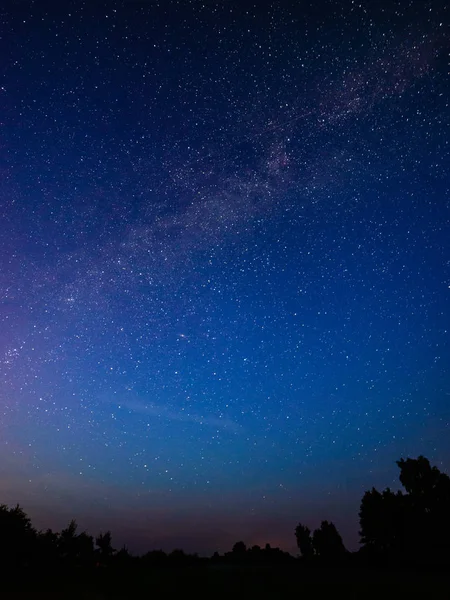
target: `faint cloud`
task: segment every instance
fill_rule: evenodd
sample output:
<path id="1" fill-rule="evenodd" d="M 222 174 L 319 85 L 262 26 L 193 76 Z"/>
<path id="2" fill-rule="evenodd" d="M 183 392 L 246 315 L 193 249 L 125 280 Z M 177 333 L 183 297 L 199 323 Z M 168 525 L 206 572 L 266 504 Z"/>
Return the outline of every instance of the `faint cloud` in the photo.
<path id="1" fill-rule="evenodd" d="M 125 409 L 135 413 L 151 416 L 170 421 L 175 421 L 192 423 L 196 423 L 203 426 L 213 427 L 229 431 L 235 433 L 242 431 L 242 427 L 230 419 L 218 416 L 197 414 L 183 409 L 177 410 L 172 410 L 161 404 L 149 403 L 144 403 L 135 399 L 128 399 L 119 401 L 106 400 L 106 402 L 113 404 L 119 408 Z"/>

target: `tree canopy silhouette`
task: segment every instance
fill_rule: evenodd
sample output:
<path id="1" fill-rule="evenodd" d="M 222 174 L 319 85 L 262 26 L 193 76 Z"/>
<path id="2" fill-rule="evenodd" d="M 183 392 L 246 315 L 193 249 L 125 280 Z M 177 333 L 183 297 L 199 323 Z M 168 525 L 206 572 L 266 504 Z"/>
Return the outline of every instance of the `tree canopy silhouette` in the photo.
<path id="1" fill-rule="evenodd" d="M 388 488 L 381 493 L 373 488 L 365 493 L 361 502 L 360 515 L 360 536 L 361 542 L 366 548 L 374 553 L 389 555 L 401 552 L 405 545 L 405 529 L 407 521 L 405 515 L 408 505 L 407 499 L 401 491 L 394 493 Z"/>
<path id="2" fill-rule="evenodd" d="M 328 560 L 333 559 L 340 559 L 346 554 L 346 550 L 342 538 L 337 529 L 334 523 L 324 520 L 319 528 L 314 531 L 312 540 L 315 553 L 318 557 Z"/>
<path id="3" fill-rule="evenodd" d="M 299 523 L 295 530 L 295 534 L 298 547 L 302 556 L 307 559 L 311 558 L 314 554 L 313 541 L 312 542 L 311 532 L 309 528 L 303 524 Z"/>
<path id="4" fill-rule="evenodd" d="M 36 546 L 37 532 L 33 527 L 29 518 L 19 504 L 12 508 L 2 504 L 0 508 L 0 560 L 2 565 L 16 568 L 24 566 L 32 560 Z"/>
<path id="5" fill-rule="evenodd" d="M 347 553 L 342 538 L 337 529 L 334 523 L 325 520 L 321 522 L 320 528 L 316 529 L 311 536 L 311 530 L 306 526 L 300 523 L 296 526 L 295 533 L 298 547 L 303 558 L 308 559 L 315 556 L 321 559 L 330 560 L 334 560 L 342 558 Z"/>
<path id="6" fill-rule="evenodd" d="M 69 563 L 75 565 L 84 565 L 92 563 L 94 555 L 94 544 L 93 537 L 85 532 L 77 533 L 77 524 L 75 520 L 71 520 L 68 526 L 63 530 L 61 532 L 59 539 L 61 556 Z"/>
<path id="7" fill-rule="evenodd" d="M 100 533 L 96 538 L 95 542 L 98 549 L 99 557 L 103 564 L 108 563 L 116 551 L 112 546 L 112 536 L 110 531 L 106 531 L 105 533 Z"/>
<path id="8" fill-rule="evenodd" d="M 450 557 L 450 478 L 436 467 L 432 467 L 426 457 L 420 456 L 416 459 L 407 458 L 396 461 L 400 471 L 399 479 L 406 491 L 406 494 L 401 491 L 394 493 L 388 488 L 382 492 L 373 489 L 365 493 L 362 499 L 360 510 L 360 542 L 366 551 L 389 558 L 419 559 L 437 560 L 438 557 Z"/>
<path id="9" fill-rule="evenodd" d="M 235 543 L 232 549 L 232 553 L 238 556 L 241 556 L 245 554 L 247 550 L 246 545 L 243 541 L 240 541 Z"/>

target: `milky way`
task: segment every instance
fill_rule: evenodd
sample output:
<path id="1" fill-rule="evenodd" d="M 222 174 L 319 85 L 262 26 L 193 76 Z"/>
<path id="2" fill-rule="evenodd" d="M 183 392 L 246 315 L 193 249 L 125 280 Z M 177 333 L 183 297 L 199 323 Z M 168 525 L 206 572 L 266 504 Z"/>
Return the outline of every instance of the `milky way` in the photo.
<path id="1" fill-rule="evenodd" d="M 322 517 L 335 520 L 350 548 L 357 546 L 357 510 L 363 491 L 373 485 L 396 487 L 395 459 L 423 453 L 445 470 L 450 466 L 449 404 L 450 252 L 448 166 L 448 19 L 444 2 L 330 2 L 301 3 L 167 2 L 112 2 L 105 5 L 9 2 L 3 10 L 0 48 L 5 59 L 0 77 L 0 287 L 1 502 L 21 503 L 39 525 L 59 528 L 74 516 L 88 529 L 109 527 L 133 549 L 180 546 L 200 552 L 228 549 L 236 539 L 294 547 L 293 527 L 301 519 L 314 527 Z"/>

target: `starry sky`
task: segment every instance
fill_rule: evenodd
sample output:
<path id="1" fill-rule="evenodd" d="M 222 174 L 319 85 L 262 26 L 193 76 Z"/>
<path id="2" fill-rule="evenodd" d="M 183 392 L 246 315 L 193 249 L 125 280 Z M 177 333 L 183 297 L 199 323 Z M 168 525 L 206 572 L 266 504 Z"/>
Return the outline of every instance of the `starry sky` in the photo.
<path id="1" fill-rule="evenodd" d="M 315 528 L 323 518 L 334 520 L 350 549 L 358 548 L 358 508 L 363 492 L 372 486 L 397 488 L 397 458 L 424 454 L 442 469 L 450 472 L 450 250 L 448 20 L 444 1 L 386 0 L 230 0 L 4 1 L 0 11 L 0 502 L 22 505 L 38 527 L 62 528 L 73 517 L 92 533 L 111 527 L 116 546 L 126 542 L 132 551 L 182 548 L 204 554 L 227 551 L 237 539 L 295 550 L 294 528 L 299 520 Z"/>

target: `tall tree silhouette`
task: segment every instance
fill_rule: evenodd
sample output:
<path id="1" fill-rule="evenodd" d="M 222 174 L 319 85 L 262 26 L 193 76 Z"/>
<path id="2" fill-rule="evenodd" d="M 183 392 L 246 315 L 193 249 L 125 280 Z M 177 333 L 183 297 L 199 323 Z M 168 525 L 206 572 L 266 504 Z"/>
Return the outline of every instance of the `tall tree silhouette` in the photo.
<path id="1" fill-rule="evenodd" d="M 93 537 L 84 532 L 77 535 L 77 524 L 75 520 L 71 520 L 67 528 L 61 531 L 59 539 L 61 555 L 66 562 L 72 565 L 86 565 L 93 561 L 94 553 L 94 544 Z"/>
<path id="2" fill-rule="evenodd" d="M 302 556 L 307 559 L 312 557 L 314 554 L 314 550 L 312 538 L 310 529 L 306 526 L 300 523 L 299 523 L 295 530 L 295 534 L 298 547 Z"/>
<path id="3" fill-rule="evenodd" d="M 115 564 L 117 564 L 120 566 L 126 566 L 130 564 L 133 560 L 133 558 L 129 551 L 127 546 L 123 545 L 116 553 L 114 558 Z"/>
<path id="4" fill-rule="evenodd" d="M 88 565 L 93 563 L 94 557 L 94 541 L 93 536 L 89 535 L 87 532 L 83 531 L 77 536 L 76 545 L 76 559 L 78 564 L 84 565 Z"/>
<path id="5" fill-rule="evenodd" d="M 337 529 L 334 523 L 324 520 L 319 528 L 314 531 L 312 540 L 315 553 L 318 557 L 328 560 L 333 559 L 340 559 L 346 554 L 346 550 L 342 538 Z"/>
<path id="6" fill-rule="evenodd" d="M 388 488 L 381 493 L 374 488 L 365 493 L 362 499 L 359 515 L 360 519 L 360 538 L 366 549 L 374 554 L 392 555 L 401 551 L 405 546 L 406 541 L 405 537 L 408 518 L 407 513 L 409 506 L 408 498 L 400 492 L 394 493 Z"/>
<path id="7" fill-rule="evenodd" d="M 106 531 L 105 533 L 100 533 L 96 538 L 95 542 L 98 548 L 99 557 L 103 565 L 104 564 L 108 564 L 115 552 L 115 550 L 112 546 L 112 536 L 110 531 Z"/>
<path id="8" fill-rule="evenodd" d="M 37 532 L 33 527 L 29 518 L 18 503 L 13 509 L 5 505 L 0 505 L 0 559 L 2 566 L 7 567 L 18 568 L 28 564 L 33 558 L 36 547 Z"/>
<path id="9" fill-rule="evenodd" d="M 49 529 L 45 531 L 38 532 L 37 543 L 38 560 L 41 566 L 51 566 L 58 562 L 60 557 L 60 545 L 59 534 Z"/>
<path id="10" fill-rule="evenodd" d="M 407 458 L 396 461 L 400 471 L 399 478 L 407 493 L 398 492 L 394 494 L 389 488 L 380 493 L 374 488 L 363 496 L 360 511 L 360 540 L 364 549 L 389 557 L 429 560 L 450 557 L 450 478 L 436 467 L 432 467 L 426 457 L 420 456 L 416 459 Z"/>
<path id="11" fill-rule="evenodd" d="M 76 521 L 72 519 L 67 527 L 61 531 L 59 539 L 59 544 L 61 556 L 66 562 L 71 563 L 75 562 L 76 558 L 76 549 L 77 525 Z"/>
<path id="12" fill-rule="evenodd" d="M 450 557 L 450 478 L 436 467 L 431 465 L 428 459 L 420 455 L 417 459 L 402 459 L 396 462 L 400 469 L 400 481 L 408 493 L 410 501 L 410 527 L 414 532 L 414 536 L 420 546 L 417 550 L 421 550 L 436 558 L 440 555 Z M 412 540 L 408 540 L 410 545 Z"/>
<path id="13" fill-rule="evenodd" d="M 444 481 L 450 481 L 447 475 L 441 473 L 437 467 L 431 467 L 429 460 L 421 455 L 416 459 L 409 458 L 396 461 L 396 463 L 400 469 L 399 479 L 405 489 L 417 502 L 421 498 L 425 503 L 435 497 L 435 495 Z"/>

